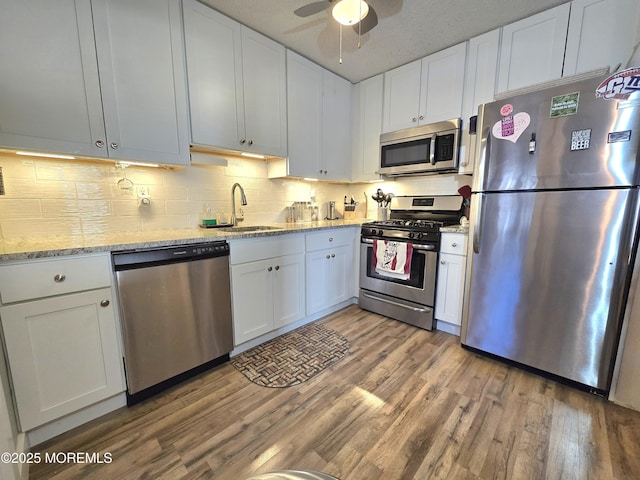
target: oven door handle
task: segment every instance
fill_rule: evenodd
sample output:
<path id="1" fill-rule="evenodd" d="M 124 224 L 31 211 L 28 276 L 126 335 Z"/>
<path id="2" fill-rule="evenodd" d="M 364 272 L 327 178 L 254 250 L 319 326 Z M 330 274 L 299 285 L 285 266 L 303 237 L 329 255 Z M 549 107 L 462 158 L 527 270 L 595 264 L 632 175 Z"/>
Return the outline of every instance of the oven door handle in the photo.
<path id="1" fill-rule="evenodd" d="M 432 310 L 428 307 L 422 308 L 415 307 L 402 303 L 393 301 L 389 299 L 376 296 L 370 295 L 365 292 L 361 292 L 361 296 L 362 295 L 367 298 L 396 306 L 397 306 L 418 312 L 427 312 Z"/>
<path id="2" fill-rule="evenodd" d="M 412 246 L 414 250 L 423 251 L 433 251 L 437 250 L 435 245 L 427 244 L 412 244 Z M 365 238 L 361 238 L 361 243 L 366 244 L 370 244 L 371 246 L 374 242 L 374 240 L 373 239 Z M 400 242 L 403 243 L 411 243 L 409 242 Z"/>

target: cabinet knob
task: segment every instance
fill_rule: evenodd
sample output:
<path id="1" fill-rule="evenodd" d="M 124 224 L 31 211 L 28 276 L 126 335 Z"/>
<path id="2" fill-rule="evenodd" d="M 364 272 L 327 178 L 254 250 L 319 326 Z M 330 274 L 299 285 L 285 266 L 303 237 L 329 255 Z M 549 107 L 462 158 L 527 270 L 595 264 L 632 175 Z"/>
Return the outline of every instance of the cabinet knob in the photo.
<path id="1" fill-rule="evenodd" d="M 331 254 L 331 258 L 335 258 L 335 254 Z"/>
<path id="2" fill-rule="evenodd" d="M 106 307 L 110 305 L 110 301 L 105 299 L 100 302 L 100 306 L 102 307 Z"/>
<path id="3" fill-rule="evenodd" d="M 280 267 L 279 266 L 278 264 L 275 268 L 276 271 L 278 271 Z"/>
<path id="4" fill-rule="evenodd" d="M 423 114 L 422 116 L 421 114 L 418 118 L 420 119 L 418 120 L 423 120 L 424 118 Z"/>
<path id="5" fill-rule="evenodd" d="M 413 123 L 417 122 L 417 118 L 415 117 L 413 117 L 412 120 Z"/>
<path id="6" fill-rule="evenodd" d="M 326 174 L 329 172 L 326 170 L 325 169 L 323 173 Z"/>
<path id="7" fill-rule="evenodd" d="M 65 281 L 66 277 L 64 274 L 56 274 L 54 277 L 54 281 L 57 283 L 61 283 Z"/>
<path id="8" fill-rule="evenodd" d="M 240 144 L 245 144 L 246 140 L 245 138 L 241 138 L 239 141 Z"/>
<path id="9" fill-rule="evenodd" d="M 267 269 L 267 271 L 271 272 L 273 269 L 273 267 L 269 266 Z"/>
<path id="10" fill-rule="evenodd" d="M 333 241 L 333 237 L 330 237 L 329 240 L 329 242 L 332 242 Z"/>
<path id="11" fill-rule="evenodd" d="M 118 143 L 113 142 L 110 144 L 110 148 L 113 149 L 118 149 L 119 145 Z"/>
<path id="12" fill-rule="evenodd" d="M 328 253 L 326 256 L 326 259 L 330 259 L 330 255 Z"/>
<path id="13" fill-rule="evenodd" d="M 457 247 L 457 243 L 454 242 L 450 245 L 454 248 Z"/>
<path id="14" fill-rule="evenodd" d="M 250 140 L 247 142 L 249 146 L 253 145 L 253 140 Z"/>
<path id="15" fill-rule="evenodd" d="M 101 148 L 103 148 L 105 146 L 105 142 L 101 140 L 97 140 L 95 143 L 96 147 Z"/>
<path id="16" fill-rule="evenodd" d="M 441 260 L 440 262 L 442 265 L 446 264 L 446 261 L 445 260 Z"/>

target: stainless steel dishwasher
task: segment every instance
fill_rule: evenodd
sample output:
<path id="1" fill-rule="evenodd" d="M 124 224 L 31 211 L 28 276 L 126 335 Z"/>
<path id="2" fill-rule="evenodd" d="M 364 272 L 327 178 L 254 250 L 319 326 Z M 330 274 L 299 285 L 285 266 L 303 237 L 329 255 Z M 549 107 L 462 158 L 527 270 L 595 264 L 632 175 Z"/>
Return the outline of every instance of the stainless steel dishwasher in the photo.
<path id="1" fill-rule="evenodd" d="M 228 360 L 233 343 L 229 266 L 229 245 L 225 240 L 216 242 L 151 249 L 131 250 L 111 253 L 116 277 L 124 341 L 125 368 L 127 383 L 127 404 L 132 405 L 187 378 Z"/>

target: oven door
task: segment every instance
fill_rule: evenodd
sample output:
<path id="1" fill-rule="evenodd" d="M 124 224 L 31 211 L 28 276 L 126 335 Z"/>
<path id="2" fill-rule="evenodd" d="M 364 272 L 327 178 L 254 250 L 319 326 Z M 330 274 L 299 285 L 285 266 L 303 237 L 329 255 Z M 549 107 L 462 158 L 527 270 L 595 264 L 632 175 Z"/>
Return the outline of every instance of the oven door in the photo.
<path id="1" fill-rule="evenodd" d="M 409 279 L 405 280 L 384 276 L 376 272 L 373 251 L 373 239 L 362 238 L 361 242 L 360 263 L 360 287 L 366 290 L 406 300 L 417 304 L 430 306 L 434 306 L 437 260 L 438 256 L 435 245 L 428 245 L 412 244 L 413 250 L 411 261 L 411 270 Z"/>

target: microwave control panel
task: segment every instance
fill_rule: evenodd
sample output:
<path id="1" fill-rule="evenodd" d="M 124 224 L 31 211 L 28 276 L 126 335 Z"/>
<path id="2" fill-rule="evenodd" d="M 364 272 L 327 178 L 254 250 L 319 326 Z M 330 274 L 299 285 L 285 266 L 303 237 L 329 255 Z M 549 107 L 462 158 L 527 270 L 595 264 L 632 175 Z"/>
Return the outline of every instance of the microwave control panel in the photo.
<path id="1" fill-rule="evenodd" d="M 455 138 L 455 134 L 448 134 L 446 135 L 440 135 L 436 137 L 435 146 L 434 158 L 436 162 L 447 161 L 452 160 L 454 156 Z"/>

